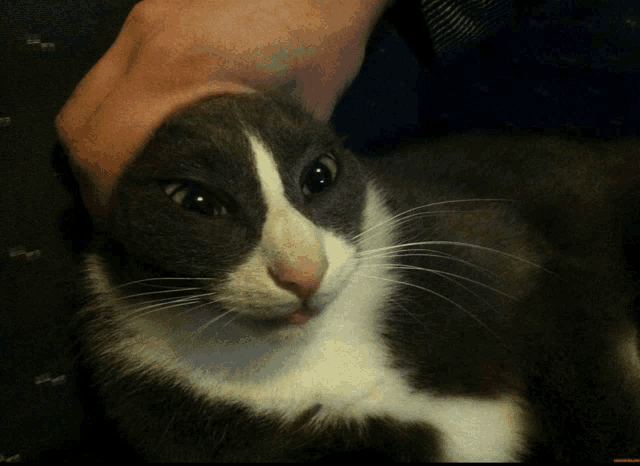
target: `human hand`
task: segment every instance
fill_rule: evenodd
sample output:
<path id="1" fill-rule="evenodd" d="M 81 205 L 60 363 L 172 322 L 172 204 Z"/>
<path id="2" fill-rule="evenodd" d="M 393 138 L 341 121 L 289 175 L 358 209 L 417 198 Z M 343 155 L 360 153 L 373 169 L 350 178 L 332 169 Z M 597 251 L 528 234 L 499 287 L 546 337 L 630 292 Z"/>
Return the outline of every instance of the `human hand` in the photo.
<path id="1" fill-rule="evenodd" d="M 125 167 L 150 138 L 156 128 L 171 114 L 202 97 L 222 93 L 278 91 L 290 94 L 321 119 L 329 119 L 340 95 L 357 75 L 363 60 L 365 46 L 377 20 L 390 0 L 145 0 L 134 7 L 114 44 L 80 83 L 55 120 L 58 134 L 69 152 L 84 200 L 92 214 L 103 218 L 108 215 L 108 205 L 115 183 Z"/>

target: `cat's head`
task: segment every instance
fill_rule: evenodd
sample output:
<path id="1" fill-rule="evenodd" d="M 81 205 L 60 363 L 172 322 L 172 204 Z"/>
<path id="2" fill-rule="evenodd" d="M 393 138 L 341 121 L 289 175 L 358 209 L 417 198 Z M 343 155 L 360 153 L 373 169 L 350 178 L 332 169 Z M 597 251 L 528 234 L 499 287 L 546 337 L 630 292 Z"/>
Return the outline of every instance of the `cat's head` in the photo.
<path id="1" fill-rule="evenodd" d="M 297 105 L 283 100 L 253 95 L 217 97 L 198 103 L 166 121 L 123 175 L 115 192 L 115 206 L 111 215 L 109 236 L 118 246 L 105 255 L 112 255 L 111 281 L 121 285 L 136 279 L 175 277 L 196 277 L 215 294 L 215 299 L 238 313 L 259 318 L 285 318 L 297 310 L 310 311 L 306 306 L 311 298 L 334 293 L 338 283 L 345 278 L 357 248 L 356 236 L 361 232 L 367 185 L 361 166 L 328 125 L 319 122 Z"/>

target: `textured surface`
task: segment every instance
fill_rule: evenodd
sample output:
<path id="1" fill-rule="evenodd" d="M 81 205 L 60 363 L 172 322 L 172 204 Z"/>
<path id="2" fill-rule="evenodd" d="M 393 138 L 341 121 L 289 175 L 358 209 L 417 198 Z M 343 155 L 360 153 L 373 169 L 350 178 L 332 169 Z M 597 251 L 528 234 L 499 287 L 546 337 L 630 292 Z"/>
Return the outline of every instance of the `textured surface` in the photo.
<path id="1" fill-rule="evenodd" d="M 0 455 L 35 459 L 48 450 L 72 460 L 100 459 L 106 453 L 91 448 L 91 431 L 83 426 L 84 415 L 74 390 L 68 323 L 73 309 L 69 300 L 73 288 L 72 257 L 58 228 L 62 214 L 72 201 L 59 182 L 49 162 L 55 138 L 52 120 L 76 84 L 110 45 L 134 2 L 130 0 L 72 1 L 27 0 L 2 4 L 0 50 L 2 85 L 0 105 L 0 171 L 5 175 L 0 207 L 3 222 L 0 228 L 0 290 L 3 304 L 0 318 Z M 522 2 L 513 9 L 514 18 L 495 35 L 467 47 L 437 48 L 441 36 L 433 34 L 438 54 L 430 53 L 432 40 L 422 27 L 418 1 L 406 2 L 408 11 L 399 10 L 388 19 L 398 27 L 400 35 L 387 26 L 374 40 L 363 72 L 336 111 L 335 122 L 354 148 L 363 149 L 402 137 L 473 128 L 508 128 L 530 127 L 563 129 L 595 136 L 637 136 L 640 120 L 639 92 L 640 78 L 640 10 L 631 2 L 577 1 Z M 638 227 L 629 226 L 627 241 L 631 247 Z M 75 446 L 83 438 L 83 449 Z"/>

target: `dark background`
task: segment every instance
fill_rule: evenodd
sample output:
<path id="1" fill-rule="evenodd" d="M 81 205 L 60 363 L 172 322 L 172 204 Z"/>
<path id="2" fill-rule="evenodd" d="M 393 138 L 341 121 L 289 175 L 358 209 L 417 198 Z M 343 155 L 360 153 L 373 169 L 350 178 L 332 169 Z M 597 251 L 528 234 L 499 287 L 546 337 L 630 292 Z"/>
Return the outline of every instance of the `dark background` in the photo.
<path id="1" fill-rule="evenodd" d="M 0 196 L 0 391 L 0 454 L 23 459 L 104 459 L 115 453 L 93 444 L 94 428 L 77 395 L 68 324 L 73 312 L 73 254 L 60 229 L 61 219 L 73 202 L 51 165 L 52 150 L 56 142 L 53 119 L 77 83 L 113 42 L 134 0 L 23 0 L 3 3 L 0 19 L 0 164 L 4 176 Z M 370 45 L 366 64 L 356 82 L 336 110 L 334 122 L 339 131 L 349 136 L 348 144 L 357 150 L 365 150 L 408 137 L 433 136 L 472 129 L 513 131 L 519 128 L 542 128 L 590 137 L 638 137 L 640 118 L 640 6 L 637 1 L 574 1 L 521 1 L 515 6 L 513 21 L 498 34 L 445 60 L 432 55 L 429 36 L 421 19 L 417 1 L 409 1 L 389 14 Z M 629 225 L 625 241 L 631 258 L 637 253 L 638 225 Z"/>

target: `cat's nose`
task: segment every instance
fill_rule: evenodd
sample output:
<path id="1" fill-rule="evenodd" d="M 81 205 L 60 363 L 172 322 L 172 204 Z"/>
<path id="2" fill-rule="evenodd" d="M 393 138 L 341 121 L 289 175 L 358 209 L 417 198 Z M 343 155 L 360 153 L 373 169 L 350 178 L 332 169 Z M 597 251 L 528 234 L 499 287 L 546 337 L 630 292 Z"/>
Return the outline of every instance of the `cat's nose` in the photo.
<path id="1" fill-rule="evenodd" d="M 275 260 L 272 265 L 268 267 L 268 272 L 276 284 L 280 287 L 293 293 L 302 300 L 306 299 L 315 293 L 320 286 L 323 277 L 327 268 L 326 258 L 322 254 L 319 260 L 309 263 L 303 265 L 299 264 L 290 264 L 282 260 Z"/>

